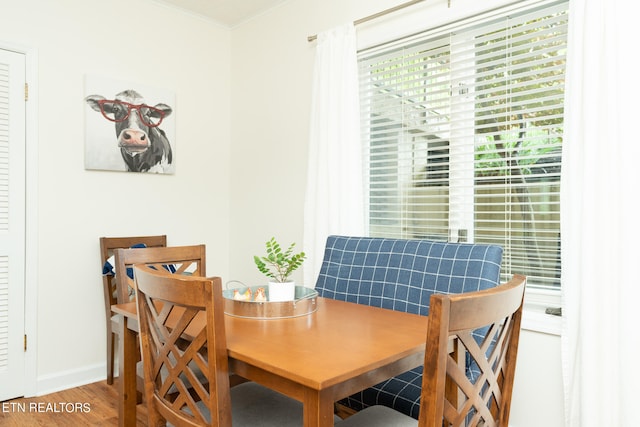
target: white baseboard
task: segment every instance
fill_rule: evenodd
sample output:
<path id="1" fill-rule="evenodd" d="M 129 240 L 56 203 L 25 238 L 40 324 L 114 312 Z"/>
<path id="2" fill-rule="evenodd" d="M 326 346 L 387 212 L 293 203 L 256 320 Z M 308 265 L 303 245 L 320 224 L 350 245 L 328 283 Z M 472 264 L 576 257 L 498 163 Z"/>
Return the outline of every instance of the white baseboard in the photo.
<path id="1" fill-rule="evenodd" d="M 101 363 L 80 368 L 41 376 L 37 378 L 36 396 L 40 396 L 80 386 L 104 380 L 106 379 L 106 363 Z"/>

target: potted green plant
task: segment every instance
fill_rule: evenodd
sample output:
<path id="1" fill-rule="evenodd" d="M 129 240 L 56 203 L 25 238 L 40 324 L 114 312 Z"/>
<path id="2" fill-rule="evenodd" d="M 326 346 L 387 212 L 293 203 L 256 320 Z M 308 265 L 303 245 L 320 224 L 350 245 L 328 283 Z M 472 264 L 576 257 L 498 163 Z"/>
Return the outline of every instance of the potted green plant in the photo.
<path id="1" fill-rule="evenodd" d="M 289 279 L 290 275 L 301 266 L 306 258 L 305 252 L 294 253 L 295 243 L 292 243 L 285 251 L 276 240 L 273 236 L 266 244 L 266 256 L 254 256 L 254 260 L 258 270 L 264 274 L 270 279 L 269 286 L 269 301 L 289 301 L 295 299 L 295 283 Z"/>

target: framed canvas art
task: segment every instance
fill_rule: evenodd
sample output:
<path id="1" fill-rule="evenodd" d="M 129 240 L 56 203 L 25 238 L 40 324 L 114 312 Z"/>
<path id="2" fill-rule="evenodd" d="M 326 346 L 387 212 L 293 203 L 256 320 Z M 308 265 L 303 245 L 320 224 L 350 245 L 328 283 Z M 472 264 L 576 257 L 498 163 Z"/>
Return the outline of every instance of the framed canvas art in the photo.
<path id="1" fill-rule="evenodd" d="M 85 76 L 85 169 L 167 174 L 175 174 L 175 95 L 167 90 L 145 86 L 137 83 L 125 82 L 94 76 Z"/>

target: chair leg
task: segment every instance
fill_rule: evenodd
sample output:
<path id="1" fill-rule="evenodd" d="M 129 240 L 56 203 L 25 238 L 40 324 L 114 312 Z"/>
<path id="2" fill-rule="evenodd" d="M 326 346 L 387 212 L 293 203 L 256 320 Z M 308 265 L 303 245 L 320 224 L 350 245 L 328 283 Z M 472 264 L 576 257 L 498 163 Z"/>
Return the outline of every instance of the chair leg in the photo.
<path id="1" fill-rule="evenodd" d="M 108 330 L 107 337 L 107 384 L 112 386 L 114 378 L 114 362 L 115 340 L 116 334 Z"/>

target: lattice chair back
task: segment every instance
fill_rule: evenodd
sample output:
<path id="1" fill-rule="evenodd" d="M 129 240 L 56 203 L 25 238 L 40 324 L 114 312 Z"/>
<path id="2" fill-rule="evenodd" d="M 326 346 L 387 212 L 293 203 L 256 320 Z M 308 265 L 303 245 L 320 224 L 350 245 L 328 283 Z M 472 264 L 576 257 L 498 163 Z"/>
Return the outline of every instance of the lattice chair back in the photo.
<path id="1" fill-rule="evenodd" d="M 175 425 L 199 426 L 204 425 L 231 426 L 231 404 L 223 308 L 221 295 L 222 283 L 219 277 L 207 279 L 194 276 L 178 276 L 167 274 L 149 265 L 137 265 L 134 274 L 137 284 L 137 304 L 140 323 L 140 335 L 145 381 L 145 393 L 147 397 L 150 425 L 157 425 L 160 417 Z M 184 335 L 190 337 L 189 345 L 185 348 L 181 339 Z M 200 321 L 193 321 L 200 316 Z"/>
<path id="2" fill-rule="evenodd" d="M 420 426 L 444 425 L 454 427 L 472 426 L 495 427 L 508 425 L 522 314 L 526 278 L 516 274 L 510 281 L 493 289 L 457 295 L 432 295 L 431 300 L 431 313 L 426 345 L 425 366 L 430 367 L 424 372 L 420 420 Z M 469 379 L 468 372 L 469 358 L 478 370 L 478 374 Z M 483 331 L 485 336 L 479 336 L 479 331 Z"/>

